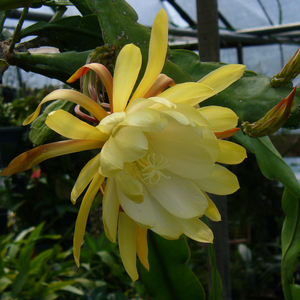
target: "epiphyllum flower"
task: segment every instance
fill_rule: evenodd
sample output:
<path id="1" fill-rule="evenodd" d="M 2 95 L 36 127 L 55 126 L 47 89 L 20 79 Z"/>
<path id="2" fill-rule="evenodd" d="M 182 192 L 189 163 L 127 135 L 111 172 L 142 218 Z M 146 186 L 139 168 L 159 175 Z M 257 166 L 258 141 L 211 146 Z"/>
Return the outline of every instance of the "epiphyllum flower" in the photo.
<path id="1" fill-rule="evenodd" d="M 112 242 L 116 242 L 117 231 L 121 257 L 126 270 L 134 281 L 138 278 L 136 266 L 136 253 L 144 266 L 149 270 L 147 239 L 148 228 L 166 239 L 177 239 L 182 233 L 199 242 L 212 242 L 213 235 L 210 229 L 198 219 L 204 214 L 214 221 L 220 221 L 220 213 L 205 192 L 223 195 L 235 192 L 239 187 L 236 176 L 217 163 L 232 164 L 240 163 L 246 156 L 244 148 L 231 142 L 217 139 L 234 133 L 238 118 L 230 109 L 219 107 L 206 107 L 195 109 L 194 105 L 219 92 L 242 76 L 245 67 L 238 65 L 226 65 L 209 74 L 198 83 L 192 82 L 175 85 L 165 90 L 173 80 L 164 75 L 159 75 L 164 65 L 167 48 L 167 17 L 165 11 L 161 10 L 155 19 L 151 35 L 148 64 L 142 80 L 130 98 L 141 67 L 141 54 L 139 48 L 131 44 L 125 46 L 118 55 L 113 78 L 103 65 L 94 63 L 86 65 L 77 71 L 68 81 L 72 82 L 90 70 L 95 71 L 104 84 L 110 104 L 110 113 L 105 112 L 101 105 L 79 92 L 68 90 L 57 90 L 45 97 L 34 113 L 25 120 L 24 125 L 32 122 L 37 116 L 43 103 L 57 99 L 63 99 L 79 104 L 101 123 L 94 127 L 60 109 L 49 114 L 46 124 L 55 131 L 71 140 L 45 145 L 22 154 L 13 160 L 9 166 L 1 172 L 3 176 L 26 170 L 46 159 L 60 155 L 91 149 L 99 149 L 99 154 L 87 163 L 81 172 L 72 191 L 71 198 L 73 203 L 88 186 L 79 211 L 75 229 L 74 242 L 74 254 L 77 265 L 79 263 L 80 249 L 83 239 L 89 211 L 95 195 L 104 184 L 107 177 L 103 201 L 103 220 L 106 235 Z"/>

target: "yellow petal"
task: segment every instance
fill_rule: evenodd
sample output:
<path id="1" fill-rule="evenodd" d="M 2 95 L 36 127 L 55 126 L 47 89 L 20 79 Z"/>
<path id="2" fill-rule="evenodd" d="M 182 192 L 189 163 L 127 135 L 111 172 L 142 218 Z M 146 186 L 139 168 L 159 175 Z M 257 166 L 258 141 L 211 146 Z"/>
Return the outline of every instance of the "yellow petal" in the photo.
<path id="1" fill-rule="evenodd" d="M 156 222 L 155 226 L 151 228 L 152 231 L 167 239 L 171 240 L 178 239 L 181 234 L 183 233 L 177 221 L 178 218 L 173 215 L 171 215 L 168 211 L 164 209 L 154 197 L 150 197 L 153 208 L 155 212 L 156 218 Z"/>
<path id="2" fill-rule="evenodd" d="M 208 226 L 198 219 L 196 218 L 192 218 L 194 219 L 178 219 L 178 223 L 179 223 L 182 230 L 185 235 L 194 240 L 200 242 L 208 243 L 212 243 L 213 241 L 213 234 L 211 230 Z"/>
<path id="3" fill-rule="evenodd" d="M 112 101 L 113 83 L 113 79 L 110 73 L 107 68 L 103 65 L 98 63 L 92 63 L 84 66 L 77 70 L 66 82 L 71 83 L 75 81 L 79 78 L 84 75 L 91 69 L 97 73 L 104 85 L 109 99 L 111 110 L 112 108 Z"/>
<path id="4" fill-rule="evenodd" d="M 247 156 L 247 154 L 245 148 L 237 144 L 224 140 L 218 140 L 220 147 L 220 155 L 217 161 L 217 162 L 227 164 L 237 164 L 242 162 Z"/>
<path id="5" fill-rule="evenodd" d="M 147 229 L 141 228 L 140 226 L 136 225 L 136 235 L 137 247 L 137 251 L 138 257 L 141 263 L 145 268 L 148 272 L 150 268 L 150 266 L 149 268 L 148 253 L 147 233 Z"/>
<path id="6" fill-rule="evenodd" d="M 148 150 L 148 141 L 146 137 L 140 128 L 132 126 L 127 126 L 121 128 L 114 137 L 115 141 L 122 153 L 124 162 L 132 162 L 137 160 L 143 157 L 147 154 Z"/>
<path id="7" fill-rule="evenodd" d="M 168 123 L 165 117 L 162 116 L 162 114 L 153 109 L 146 109 L 142 110 L 136 111 L 128 115 L 126 118 L 120 125 L 124 126 L 125 125 L 134 126 L 138 127 L 141 131 L 146 132 L 154 132 L 159 131 L 163 129 L 167 126 Z"/>
<path id="8" fill-rule="evenodd" d="M 149 49 L 148 61 L 146 69 L 143 77 L 141 81 L 132 98 L 133 99 L 143 97 L 155 82 L 163 67 L 164 66 L 168 43 L 168 19 L 167 14 L 162 8 L 157 15 L 154 21 L 152 29 L 151 34 Z"/>
<path id="9" fill-rule="evenodd" d="M 107 182 L 103 199 L 103 222 L 106 236 L 111 242 L 116 243 L 116 239 L 118 219 L 119 213 L 120 204 L 118 199 L 116 183 L 114 178 L 108 178 Z"/>
<path id="10" fill-rule="evenodd" d="M 144 198 L 143 202 L 139 203 L 135 203 L 124 195 L 120 189 L 118 189 L 118 195 L 120 203 L 125 213 L 132 219 L 140 226 L 144 228 L 149 228 L 155 226 L 156 222 L 156 217 L 149 197 L 146 192 L 145 194 L 144 192 Z"/>
<path id="11" fill-rule="evenodd" d="M 81 171 L 72 190 L 71 195 L 71 201 L 72 201 L 74 205 L 77 199 L 87 186 L 94 177 L 98 171 L 100 163 L 100 153 L 97 155 L 87 163 Z"/>
<path id="12" fill-rule="evenodd" d="M 161 177 L 160 182 L 156 185 L 152 187 L 151 186 L 147 187 L 147 191 L 171 214 L 177 217 L 186 219 L 196 217 L 200 217 L 205 213 L 207 206 L 207 199 L 203 193 L 191 180 L 169 173 L 166 170 L 163 174 L 170 177 L 168 178 Z"/>
<path id="13" fill-rule="evenodd" d="M 128 217 L 124 212 L 120 212 L 119 216 L 118 233 L 120 255 L 126 271 L 134 282 L 139 278 L 136 266 L 136 226 L 133 220 Z"/>
<path id="14" fill-rule="evenodd" d="M 99 149 L 103 146 L 104 142 L 95 140 L 72 140 L 68 141 L 64 141 L 43 145 L 21 154 L 14 159 L 0 174 L 0 175 L 5 176 L 11 175 L 20 172 L 27 170 L 47 159 L 67 154 L 74 153 L 86 150 L 95 149 Z"/>
<path id="15" fill-rule="evenodd" d="M 193 178 L 193 182 L 203 191 L 214 194 L 219 195 L 226 195 L 231 194 L 238 190 L 239 188 L 239 184 L 236 176 L 231 172 L 224 167 L 216 164 L 212 173 L 207 178 L 203 178 L 200 180 L 194 180 Z"/>
<path id="16" fill-rule="evenodd" d="M 147 99 L 141 98 L 137 98 L 130 102 L 126 109 L 126 113 L 129 114 L 130 114 L 133 112 L 141 110 L 149 107 L 154 108 L 165 106 L 173 109 L 176 108 L 176 105 L 168 100 L 160 97 L 152 97 Z"/>
<path id="17" fill-rule="evenodd" d="M 115 127 L 124 120 L 126 116 L 125 112 L 116 112 L 110 115 L 109 115 L 101 121 L 99 125 L 97 125 L 97 128 L 104 133 L 108 135 L 111 135 Z"/>
<path id="18" fill-rule="evenodd" d="M 199 113 L 199 111 L 193 107 L 185 104 L 180 103 L 176 103 L 176 108 L 172 108 L 173 111 L 179 112 L 185 116 L 191 121 L 201 126 L 203 126 L 207 127 L 210 125 L 207 119 L 203 114 Z M 164 112 L 169 110 L 170 109 L 166 107 L 162 107 L 158 110 Z"/>
<path id="19" fill-rule="evenodd" d="M 175 174 L 183 177 L 200 179 L 201 178 L 206 177 L 212 172 L 214 161 L 211 154 L 208 152 L 212 150 L 212 144 L 217 146 L 216 151 L 219 151 L 219 146 L 215 137 L 211 137 L 211 140 L 204 140 L 200 135 L 195 132 L 191 126 L 183 126 L 169 117 L 169 124 L 162 131 L 151 133 L 153 132 L 144 132 L 147 138 L 151 147 L 152 151 L 166 158 L 169 165 L 168 170 Z M 216 156 L 215 151 L 212 151 Z M 219 155 L 218 152 L 216 158 Z"/>
<path id="20" fill-rule="evenodd" d="M 39 114 L 42 104 L 54 100 L 61 99 L 69 101 L 78 104 L 90 112 L 94 117 L 100 121 L 101 120 L 108 115 L 106 111 L 98 104 L 94 101 L 88 97 L 79 92 L 72 90 L 66 90 L 62 89 L 60 90 L 56 90 L 47 95 L 40 103 L 37 108 L 35 112 L 28 117 L 26 119 L 23 123 L 23 125 L 27 125 L 33 121 Z"/>
<path id="21" fill-rule="evenodd" d="M 221 216 L 218 210 L 218 209 L 212 200 L 208 197 L 206 193 L 204 193 L 206 197 L 208 202 L 208 206 L 205 212 L 205 215 L 210 219 L 213 221 L 221 221 Z"/>
<path id="22" fill-rule="evenodd" d="M 144 98 L 155 97 L 168 87 L 170 86 L 174 86 L 175 84 L 174 80 L 166 75 L 164 74 L 159 74 L 155 82 L 154 83 L 144 96 Z"/>
<path id="23" fill-rule="evenodd" d="M 215 132 L 222 132 L 233 128 L 237 125 L 238 121 L 238 117 L 237 116 L 231 109 L 223 107 L 217 106 L 207 106 L 198 109 L 198 112 L 201 114 L 208 120 L 209 124 L 208 128 L 212 131 Z"/>
<path id="24" fill-rule="evenodd" d="M 111 177 L 116 175 L 119 171 L 123 169 L 124 160 L 122 151 L 118 146 L 113 137 L 111 136 L 105 144 L 101 152 L 100 161 L 100 166 L 99 170 L 100 174 L 101 174 L 106 177 Z"/>
<path id="25" fill-rule="evenodd" d="M 129 199 L 136 203 L 142 203 L 144 199 L 143 194 L 144 191 L 143 186 L 140 181 L 135 178 L 129 174 L 125 172 L 119 172 L 116 176 L 116 178 L 117 188 L 121 190 L 124 195 Z"/>
<path id="26" fill-rule="evenodd" d="M 209 98 L 213 95 L 213 91 L 212 88 L 204 84 L 197 83 L 193 82 L 188 82 L 186 83 L 178 84 L 170 88 L 158 95 L 159 97 L 164 98 L 172 102 L 177 103 L 183 103 L 188 105 L 193 106 L 199 103 L 203 97 Z"/>
<path id="27" fill-rule="evenodd" d="M 76 265 L 79 267 L 80 263 L 80 254 L 81 246 L 84 236 L 87 220 L 90 209 L 90 208 L 97 193 L 104 179 L 105 178 L 98 173 L 97 172 L 91 183 L 82 201 L 78 214 L 75 226 L 73 245 L 74 256 Z"/>
<path id="28" fill-rule="evenodd" d="M 217 94 L 225 89 L 230 85 L 242 77 L 245 69 L 245 65 L 233 64 L 230 64 L 223 66 L 211 72 L 200 80 L 198 82 L 213 88 L 213 95 Z M 200 100 L 208 99 L 204 97 Z"/>
<path id="29" fill-rule="evenodd" d="M 132 44 L 128 44 L 123 47 L 119 54 L 117 58 L 114 74 L 113 83 L 113 112 L 119 112 L 124 111 L 137 79 L 141 66 L 142 59 L 140 49 Z"/>
<path id="30" fill-rule="evenodd" d="M 103 133 L 95 127 L 90 125 L 87 123 L 80 120 L 69 113 L 65 111 L 60 109 L 49 114 L 46 120 L 46 125 L 56 132 L 65 137 L 73 139 L 82 139 L 106 141 L 109 137 Z"/>

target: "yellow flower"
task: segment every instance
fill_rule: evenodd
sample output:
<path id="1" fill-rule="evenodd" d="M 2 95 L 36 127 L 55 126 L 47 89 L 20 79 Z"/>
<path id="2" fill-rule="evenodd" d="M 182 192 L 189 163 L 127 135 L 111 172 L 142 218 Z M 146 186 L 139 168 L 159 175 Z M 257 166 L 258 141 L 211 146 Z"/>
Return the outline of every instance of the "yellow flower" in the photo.
<path id="1" fill-rule="evenodd" d="M 55 131 L 70 140 L 41 146 L 22 154 L 13 160 L 9 166 L 1 172 L 3 176 L 26 170 L 46 159 L 60 155 L 91 149 L 101 149 L 98 155 L 88 162 L 81 172 L 72 191 L 71 199 L 74 203 L 81 193 L 88 187 L 81 204 L 75 228 L 74 241 L 74 258 L 79 265 L 80 249 L 83 239 L 89 211 L 95 195 L 105 185 L 103 204 L 103 219 L 106 236 L 113 242 L 117 242 L 117 233 L 121 257 L 127 271 L 134 282 L 138 277 L 136 266 L 136 254 L 144 266 L 149 270 L 147 238 L 148 228 L 166 239 L 177 239 L 182 233 L 199 242 L 213 242 L 213 235 L 210 229 L 198 219 L 204 214 L 214 221 L 220 221 L 220 213 L 205 192 L 221 195 L 233 193 L 239 188 L 237 177 L 220 164 L 238 164 L 247 156 L 244 148 L 231 142 L 218 139 L 235 130 L 238 117 L 229 109 L 215 106 L 197 109 L 193 106 L 221 91 L 242 76 L 245 67 L 240 65 L 226 65 L 209 74 L 197 83 L 193 82 L 174 85 L 171 79 L 160 73 L 165 61 L 168 37 L 167 26 L 168 22 L 166 12 L 161 10 L 154 21 L 150 42 L 148 63 L 144 76 L 131 97 L 141 66 L 141 54 L 139 48 L 131 44 L 126 45 L 117 57 L 113 78 L 103 64 L 86 64 L 69 79 L 70 83 L 91 70 L 95 71 L 105 86 L 110 105 L 110 112 L 105 111 L 101 104 L 78 92 L 69 90 L 57 90 L 45 97 L 34 113 L 25 120 L 24 125 L 32 122 L 38 115 L 42 104 L 55 99 L 64 99 L 78 104 L 87 110 L 100 123 L 95 127 L 84 122 L 60 109 L 49 114 L 46 124 Z"/>

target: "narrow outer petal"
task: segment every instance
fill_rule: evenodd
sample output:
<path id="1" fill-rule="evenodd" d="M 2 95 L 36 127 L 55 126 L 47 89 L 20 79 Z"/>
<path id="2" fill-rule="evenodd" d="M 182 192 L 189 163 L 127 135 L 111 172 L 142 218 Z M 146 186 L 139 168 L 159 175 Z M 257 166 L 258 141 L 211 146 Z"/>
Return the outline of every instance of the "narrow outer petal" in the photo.
<path id="1" fill-rule="evenodd" d="M 111 242 L 116 243 L 116 239 L 118 219 L 119 213 L 120 204 L 118 199 L 116 183 L 114 178 L 108 178 L 107 182 L 103 199 L 103 222 L 106 236 Z"/>
<path id="2" fill-rule="evenodd" d="M 109 99 L 111 110 L 112 108 L 112 103 L 113 83 L 113 79 L 110 73 L 107 68 L 103 65 L 98 63 L 92 63 L 84 66 L 77 70 L 66 82 L 71 83 L 75 81 L 79 78 L 84 75 L 91 69 L 97 73 L 104 85 Z"/>
<path id="3" fill-rule="evenodd" d="M 74 257 L 76 265 L 79 267 L 80 263 L 80 254 L 81 246 L 84 236 L 87 220 L 90 209 L 94 199 L 104 179 L 105 178 L 98 173 L 97 173 L 93 179 L 82 201 L 78 214 L 75 226 L 75 230 L 74 234 L 73 245 Z"/>
<path id="4" fill-rule="evenodd" d="M 70 102 L 78 104 L 90 112 L 94 117 L 100 121 L 101 120 L 109 114 L 101 107 L 101 106 L 91 99 L 83 94 L 79 92 L 72 90 L 66 90 L 62 89 L 60 90 L 56 90 L 52 92 L 43 99 L 38 106 L 35 112 L 28 117 L 26 119 L 23 123 L 23 125 L 27 125 L 30 123 L 39 115 L 42 104 L 46 103 L 47 102 L 59 99 L 70 101 Z"/>
<path id="5" fill-rule="evenodd" d="M 214 92 L 212 88 L 204 84 L 201 84 L 193 82 L 188 82 L 186 83 L 178 84 L 170 88 L 158 95 L 160 97 L 167 99 L 172 102 L 177 103 L 183 103 L 192 106 L 198 104 L 203 97 L 209 98 L 210 97 L 214 94 Z"/>
<path id="6" fill-rule="evenodd" d="M 108 135 L 105 134 L 95 127 L 87 123 L 80 120 L 69 113 L 65 111 L 60 109 L 61 110 L 54 111 L 49 114 L 46 120 L 46 125 L 56 132 L 65 137 L 73 139 L 81 139 L 96 140 L 105 141 L 108 139 Z"/>
<path id="7" fill-rule="evenodd" d="M 141 228 L 140 226 L 136 225 L 136 235 L 137 249 L 137 253 L 140 261 L 147 271 L 149 271 L 150 267 L 149 268 L 148 253 L 147 232 L 147 229 Z"/>
<path id="8" fill-rule="evenodd" d="M 140 49 L 132 44 L 128 44 L 123 47 L 117 58 L 114 74 L 113 83 L 113 112 L 119 112 L 124 111 L 137 79 L 141 66 L 142 59 Z"/>
<path id="9" fill-rule="evenodd" d="M 221 216 L 218 209 L 212 200 L 205 194 L 208 202 L 208 206 L 205 212 L 205 215 L 210 219 L 213 221 L 221 221 Z"/>
<path id="10" fill-rule="evenodd" d="M 211 87 L 212 89 L 213 87 L 213 95 L 217 94 L 242 77 L 243 73 L 244 73 L 245 67 L 244 65 L 234 64 L 230 64 L 223 66 L 211 72 L 200 80 L 197 82 Z"/>
<path id="11" fill-rule="evenodd" d="M 212 243 L 213 241 L 213 234 L 211 230 L 208 226 L 198 219 L 196 218 L 192 218 L 194 219 L 187 219 L 189 220 L 182 219 L 178 219 L 178 221 L 184 234 L 195 241 L 207 243 Z"/>
<path id="12" fill-rule="evenodd" d="M 125 213 L 121 212 L 120 211 L 118 229 L 119 246 L 121 258 L 125 268 L 134 283 L 138 279 L 139 278 L 136 266 L 136 225 L 133 220 L 128 217 Z"/>
<path id="13" fill-rule="evenodd" d="M 67 154 L 79 152 L 86 150 L 95 149 L 99 149 L 103 146 L 104 142 L 95 140 L 72 140 L 68 141 L 64 141 L 43 145 L 21 154 L 14 159 L 0 174 L 0 175 L 4 176 L 8 176 L 13 174 L 27 170 L 47 159 Z"/>
<path id="14" fill-rule="evenodd" d="M 174 86 L 175 84 L 174 80 L 166 75 L 164 74 L 160 74 L 154 83 L 144 96 L 144 98 L 154 97 L 156 96 L 168 87 L 170 86 Z"/>
<path id="15" fill-rule="evenodd" d="M 247 156 L 247 154 L 245 148 L 237 144 L 224 140 L 218 140 L 220 147 L 220 155 L 217 161 L 217 162 L 225 164 L 238 164 L 242 162 Z"/>
<path id="16" fill-rule="evenodd" d="M 224 167 L 216 164 L 213 171 L 211 175 L 206 178 L 204 178 L 200 180 L 193 180 L 194 183 L 203 191 L 214 194 L 219 195 L 226 195 L 231 194 L 238 190 L 239 188 L 239 184 L 236 176 L 231 172 Z"/>
<path id="17" fill-rule="evenodd" d="M 222 132 L 233 128 L 237 125 L 238 121 L 238 117 L 237 116 L 231 109 L 223 107 L 215 106 L 207 106 L 198 109 L 198 112 L 201 114 L 208 120 L 209 124 L 208 128 L 212 131 L 215 132 Z"/>
<path id="18" fill-rule="evenodd" d="M 98 171 L 98 170 L 100 163 L 100 152 L 99 154 L 89 161 L 84 167 L 81 171 L 72 190 L 71 195 L 71 201 L 72 201 L 74 205 L 77 199 L 87 186 L 94 177 Z"/>
<path id="19" fill-rule="evenodd" d="M 162 69 L 164 65 L 167 51 L 168 41 L 168 19 L 167 14 L 162 8 L 157 15 L 154 21 L 151 33 L 150 43 L 149 48 L 148 63 L 143 77 L 141 81 L 132 98 L 133 99 L 143 97 L 146 93 L 152 86 L 156 80 Z"/>

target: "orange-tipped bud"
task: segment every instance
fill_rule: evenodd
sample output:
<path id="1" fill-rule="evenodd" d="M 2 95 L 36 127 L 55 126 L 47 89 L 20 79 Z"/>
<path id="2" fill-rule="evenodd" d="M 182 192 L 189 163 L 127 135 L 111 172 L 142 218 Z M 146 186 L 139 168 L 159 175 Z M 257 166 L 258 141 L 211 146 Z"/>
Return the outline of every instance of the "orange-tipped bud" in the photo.
<path id="1" fill-rule="evenodd" d="M 242 123 L 241 128 L 244 134 L 248 135 L 251 137 L 260 137 L 271 134 L 275 132 L 282 127 L 290 115 L 291 109 L 294 102 L 293 101 L 296 90 L 296 86 L 289 95 L 281 101 L 269 111 L 268 111 L 264 117 L 252 124 L 247 121 Z"/>
<path id="2" fill-rule="evenodd" d="M 300 72 L 300 49 L 298 49 L 295 53 L 289 60 L 283 68 L 278 74 L 274 75 L 271 81 L 271 86 L 276 87 L 278 87 L 283 86 L 291 82 Z"/>

